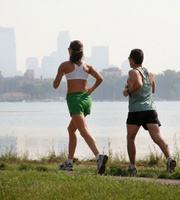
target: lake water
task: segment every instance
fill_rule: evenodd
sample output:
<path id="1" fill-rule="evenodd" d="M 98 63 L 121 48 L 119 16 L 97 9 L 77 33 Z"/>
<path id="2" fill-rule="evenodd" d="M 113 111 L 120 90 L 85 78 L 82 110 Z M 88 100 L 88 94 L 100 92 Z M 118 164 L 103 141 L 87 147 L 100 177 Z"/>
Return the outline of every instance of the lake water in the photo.
<path id="1" fill-rule="evenodd" d="M 66 102 L 18 102 L 0 102 L 0 152 L 1 154 L 12 149 L 20 155 L 24 155 L 25 151 L 29 153 L 29 158 L 40 158 L 46 155 L 53 150 L 58 154 L 67 151 L 68 145 L 68 137 L 67 128 L 70 118 L 67 108 Z M 115 154 L 123 155 L 127 156 L 126 145 L 126 121 L 128 109 L 128 105 L 127 102 L 93 102 L 92 113 L 86 118 L 91 132 L 95 138 L 101 152 L 108 153 L 110 149 Z M 161 121 L 161 133 L 163 137 L 168 143 L 173 154 L 176 146 L 180 147 L 180 102 L 155 102 L 160 121 Z M 137 158 L 145 157 L 150 151 L 155 151 L 160 152 L 159 148 L 152 141 L 147 131 L 142 128 L 141 127 L 136 139 L 137 151 Z M 78 132 L 78 142 L 75 157 L 84 158 L 93 157 L 92 153 Z"/>

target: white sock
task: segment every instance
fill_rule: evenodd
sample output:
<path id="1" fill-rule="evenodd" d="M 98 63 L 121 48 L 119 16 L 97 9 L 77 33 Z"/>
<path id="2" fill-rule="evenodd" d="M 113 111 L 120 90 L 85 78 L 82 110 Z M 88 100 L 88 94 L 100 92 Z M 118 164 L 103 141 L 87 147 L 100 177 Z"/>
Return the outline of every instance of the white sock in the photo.
<path id="1" fill-rule="evenodd" d="M 167 158 L 166 161 L 170 160 L 168 159 L 173 160 L 171 156 Z"/>
<path id="2" fill-rule="evenodd" d="M 100 155 L 99 152 L 96 156 L 96 160 L 98 160 Z"/>
<path id="3" fill-rule="evenodd" d="M 69 159 L 69 157 L 66 161 L 68 162 L 66 163 L 71 163 L 72 164 L 73 163 L 73 159 Z"/>

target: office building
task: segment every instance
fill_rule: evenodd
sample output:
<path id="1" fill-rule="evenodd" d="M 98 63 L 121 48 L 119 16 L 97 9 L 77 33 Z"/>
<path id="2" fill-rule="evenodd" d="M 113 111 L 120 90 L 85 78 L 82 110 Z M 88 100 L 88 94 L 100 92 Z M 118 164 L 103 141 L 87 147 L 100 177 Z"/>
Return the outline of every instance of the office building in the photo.
<path id="1" fill-rule="evenodd" d="M 107 69 L 109 66 L 109 47 L 107 46 L 93 46 L 92 49 L 91 61 L 90 61 L 93 66 L 99 71 L 101 71 L 103 69 Z"/>
<path id="2" fill-rule="evenodd" d="M 62 62 L 69 59 L 68 49 L 70 42 L 69 32 L 67 31 L 62 31 L 64 32 L 59 32 L 59 35 L 57 41 L 57 63 L 58 65 Z"/>
<path id="3" fill-rule="evenodd" d="M 39 67 L 37 66 L 39 65 L 38 62 L 38 58 L 36 57 L 28 57 L 26 60 L 26 70 L 33 70 L 34 72 L 34 77 L 36 78 L 40 78 L 41 74 L 41 71 Z"/>
<path id="4" fill-rule="evenodd" d="M 6 77 L 10 77 L 15 75 L 16 73 L 16 47 L 15 38 L 14 29 L 12 28 L 4 28 L 0 27 L 0 70 L 3 76 Z"/>
<path id="5" fill-rule="evenodd" d="M 59 34 L 57 40 L 57 49 L 54 53 L 53 51 L 49 56 L 44 56 L 42 60 L 41 67 L 41 74 L 43 79 L 50 78 L 54 78 L 56 75 L 58 68 L 60 64 L 61 63 L 69 59 L 68 49 L 70 41 L 69 36 L 69 32 L 67 31 L 63 31 L 65 32 L 59 32 Z"/>

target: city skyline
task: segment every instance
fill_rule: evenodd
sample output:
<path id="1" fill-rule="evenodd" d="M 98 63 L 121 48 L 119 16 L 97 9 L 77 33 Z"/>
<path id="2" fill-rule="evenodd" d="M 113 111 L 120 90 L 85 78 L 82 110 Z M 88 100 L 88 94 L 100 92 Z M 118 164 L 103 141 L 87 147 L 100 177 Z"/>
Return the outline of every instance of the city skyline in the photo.
<path id="1" fill-rule="evenodd" d="M 113 1 L 107 0 L 80 0 L 76 1 L 70 0 L 37 1 L 33 0 L 18 0 L 14 1 L 8 0 L 0 0 L 1 5 L 0 8 L 1 15 L 0 22 L 0 27 L 5 27 L 14 28 L 15 32 L 17 52 L 17 69 L 25 71 L 26 59 L 29 57 L 37 57 L 39 65 L 44 56 L 49 56 L 50 52 L 56 51 L 57 47 L 57 39 L 59 32 L 69 31 L 71 40 L 80 39 L 84 44 L 86 57 L 91 57 L 91 48 L 94 46 L 109 46 L 109 63 L 119 67 L 127 58 L 131 49 L 136 48 L 142 48 L 145 54 L 144 66 L 154 73 L 160 73 L 168 69 L 179 71 L 180 64 L 179 58 L 180 44 L 179 38 L 180 32 L 180 15 L 179 11 L 180 3 L 178 0 L 171 1 L 167 0 L 152 1 L 142 0 L 117 0 Z"/>
<path id="2" fill-rule="evenodd" d="M 23 72 L 17 70 L 16 61 L 16 48 L 15 37 L 13 28 L 4 28 L 0 27 L 0 40 L 4 44 L 0 48 L 0 53 L 1 57 L 0 61 L 0 71 L 2 76 L 7 77 L 19 76 L 26 73 L 30 73 L 30 69 L 34 71 L 34 78 L 54 78 L 57 72 L 59 64 L 68 59 L 69 55 L 67 49 L 69 45 L 70 41 L 69 33 L 68 31 L 60 32 L 57 38 L 57 48 L 54 52 L 49 52 L 49 55 L 43 57 L 39 64 L 37 57 L 26 57 L 25 71 Z M 85 62 L 90 63 L 95 66 L 97 70 L 101 72 L 104 69 L 115 67 L 120 68 L 117 66 L 111 65 L 109 62 L 109 46 L 93 46 L 91 49 L 91 57 L 84 57 Z M 128 64 L 126 62 L 126 68 L 128 68 Z M 8 74 L 7 65 L 9 68 L 9 72 Z M 126 70 L 124 70 L 124 73 L 127 73 Z M 5 46 L 6 48 L 2 47 Z M 11 52 L 11 54 L 8 53 Z"/>

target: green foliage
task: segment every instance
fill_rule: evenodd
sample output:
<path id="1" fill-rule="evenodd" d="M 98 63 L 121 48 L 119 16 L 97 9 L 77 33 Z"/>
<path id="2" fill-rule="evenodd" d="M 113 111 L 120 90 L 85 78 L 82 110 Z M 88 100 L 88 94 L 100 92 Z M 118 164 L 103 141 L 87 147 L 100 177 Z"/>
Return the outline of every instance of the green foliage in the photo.
<path id="1" fill-rule="evenodd" d="M 0 159 L 0 161 L 4 161 L 13 162 L 15 163 L 20 161 L 24 161 L 28 160 L 28 151 L 24 152 L 24 154 L 20 156 L 15 152 L 14 151 L 13 145 L 9 150 L 8 148 L 4 154 L 1 154 Z"/>
<path id="2" fill-rule="evenodd" d="M 158 178 L 169 179 L 180 179 L 180 171 L 178 170 L 174 171 L 176 172 L 171 173 L 167 173 L 163 171 L 162 171 L 159 173 L 157 175 Z"/>
<path id="3" fill-rule="evenodd" d="M 107 174 L 113 176 L 126 176 L 127 175 L 126 168 L 124 167 L 110 166 L 106 173 Z"/>
<path id="4" fill-rule="evenodd" d="M 146 160 L 148 164 L 148 165 L 152 166 L 156 165 L 157 166 L 161 166 L 162 163 L 165 163 L 165 159 L 162 153 L 160 154 L 158 154 L 157 150 L 154 145 L 154 149 L 153 152 L 150 148 L 150 153 L 149 154 L 146 158 Z"/>
<path id="5" fill-rule="evenodd" d="M 27 100 L 42 100 L 46 99 L 57 100 L 64 99 L 66 95 L 67 86 L 66 81 L 62 81 L 60 86 L 56 91 L 53 87 L 53 79 L 41 80 L 32 79 L 34 80 L 18 80 L 14 79 L 6 82 L 7 85 L 4 90 L 4 92 L 2 88 L 3 93 L 12 91 L 19 92 L 23 92 L 29 95 Z M 180 100 L 180 73 L 173 70 L 167 70 L 162 73 L 155 75 L 156 87 L 156 91 L 153 95 L 154 99 L 159 100 L 163 100 L 176 101 Z M 117 77 L 113 75 L 104 77 L 104 80 L 100 86 L 91 95 L 93 100 L 100 101 L 126 101 L 126 99 L 122 94 L 125 85 L 127 81 L 127 75 L 121 77 Z M 90 88 L 94 83 L 94 78 L 90 76 L 89 78 L 88 85 Z"/>
<path id="6" fill-rule="evenodd" d="M 173 156 L 177 163 L 180 163 L 180 150 L 178 145 L 177 142 L 178 141 L 177 138 L 176 133 L 174 136 L 174 155 Z"/>
<path id="7" fill-rule="evenodd" d="M 48 171 L 48 167 L 46 166 L 40 165 L 42 166 L 37 166 L 36 169 L 38 171 L 44 171 L 42 172 Z"/>
<path id="8" fill-rule="evenodd" d="M 1 163 L 0 166 L 0 170 L 5 170 L 7 167 L 8 166 L 4 163 Z"/>
<path id="9" fill-rule="evenodd" d="M 27 171 L 28 170 L 33 170 L 34 168 L 35 167 L 31 165 L 33 164 L 26 163 L 22 163 L 18 166 L 18 170 L 22 171 L 21 170 Z"/>
<path id="10" fill-rule="evenodd" d="M 163 73 L 155 75 L 156 87 L 156 91 L 154 95 L 154 98 L 158 100 L 168 100 L 175 101 L 180 100 L 180 72 L 176 72 L 172 70 L 167 70 L 163 72 Z M 114 76 L 108 76 L 103 78 L 105 79 L 104 80 L 97 90 L 94 91 L 91 95 L 93 99 L 93 100 L 102 101 L 124 101 L 126 100 L 122 93 L 122 92 L 127 81 L 127 76 L 118 77 Z M 39 83 L 29 83 L 25 85 L 22 86 L 22 88 L 23 92 L 28 93 L 32 100 L 33 99 L 55 99 L 57 100 L 61 97 L 65 97 L 66 95 L 66 82 L 64 81 L 63 80 L 58 90 L 54 90 L 53 85 L 53 79 L 49 79 L 49 80 Z M 89 76 L 89 81 L 88 86 L 91 87 L 94 82 L 94 78 L 90 77 Z"/>
<path id="11" fill-rule="evenodd" d="M 13 152 L 13 148 L 11 149 L 5 153 L 1 155 L 0 160 L 3 161 L 8 161 L 15 162 L 20 160 L 19 155 L 18 157 L 17 153 Z"/>
<path id="12" fill-rule="evenodd" d="M 162 73 L 155 76 L 156 84 L 156 92 L 155 97 L 158 99 L 162 99 L 171 101 L 173 100 L 175 101 L 180 100 L 180 72 L 177 72 L 173 70 L 167 70 Z"/>

